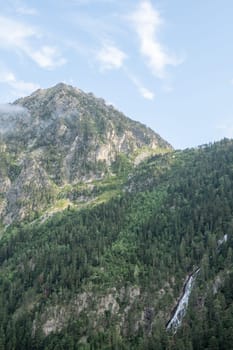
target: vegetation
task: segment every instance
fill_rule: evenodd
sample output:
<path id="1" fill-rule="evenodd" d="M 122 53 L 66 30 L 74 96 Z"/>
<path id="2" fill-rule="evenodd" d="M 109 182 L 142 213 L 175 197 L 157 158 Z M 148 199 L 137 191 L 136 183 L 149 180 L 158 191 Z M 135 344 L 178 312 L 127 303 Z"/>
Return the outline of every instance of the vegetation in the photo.
<path id="1" fill-rule="evenodd" d="M 66 199 L 73 193 L 68 185 L 60 194 L 60 207 L 66 209 L 41 222 L 32 224 L 23 223 L 8 227 L 0 241 L 0 349 L 73 349 L 227 349 L 231 349 L 233 342 L 233 219 L 233 141 L 223 140 L 222 142 L 194 149 L 153 156 L 133 170 L 123 155 L 116 160 L 116 176 L 102 181 L 96 181 L 91 193 L 98 193 L 100 199 L 78 210 L 68 205 Z M 187 315 L 177 333 L 167 332 L 165 327 L 175 303 L 179 297 L 186 277 L 199 266 L 200 272 L 196 281 Z M 77 185 L 77 197 L 89 188 L 84 185 Z M 55 328 L 49 332 L 49 323 Z M 226 234 L 228 241 L 221 241 Z"/>

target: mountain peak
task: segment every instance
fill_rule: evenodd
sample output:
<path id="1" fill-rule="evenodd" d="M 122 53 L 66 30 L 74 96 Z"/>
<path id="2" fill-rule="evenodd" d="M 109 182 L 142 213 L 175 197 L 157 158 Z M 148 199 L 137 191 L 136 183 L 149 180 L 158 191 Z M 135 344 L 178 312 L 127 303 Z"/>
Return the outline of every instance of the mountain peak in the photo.
<path id="1" fill-rule="evenodd" d="M 80 93 L 84 94 L 85 93 L 80 90 L 70 85 L 68 85 L 64 83 L 59 83 L 54 86 L 49 88 L 42 89 L 42 88 L 35 91 L 30 95 L 26 97 L 22 98 L 19 99 L 14 102 L 14 104 L 18 104 L 23 106 L 27 106 L 31 102 L 36 103 L 36 101 L 40 102 L 41 101 L 46 104 L 46 100 L 48 103 L 52 99 L 60 100 L 66 98 L 77 98 Z"/>
<path id="2" fill-rule="evenodd" d="M 13 180 L 6 176 L 2 179 L 0 173 L 0 182 L 7 184 L 5 188 L 6 204 L 3 215 L 11 220 L 20 219 L 20 215 L 27 218 L 27 210 L 30 206 L 30 194 L 25 189 L 30 181 L 30 177 L 39 181 L 34 187 L 41 188 L 47 183 L 47 193 L 51 193 L 50 197 L 52 198 L 53 188 L 69 185 L 73 186 L 79 183 L 85 183 L 110 176 L 124 170 L 129 169 L 136 165 L 151 154 L 168 152 L 173 148 L 151 129 L 140 123 L 132 120 L 112 107 L 107 105 L 103 99 L 96 98 L 93 94 L 84 92 L 74 87 L 61 83 L 47 89 L 39 89 L 29 96 L 16 100 L 12 106 L 23 112 L 9 120 L 0 115 L 5 122 L 0 145 L 6 150 L 6 159 L 12 159 L 12 165 L 17 166 L 17 175 Z M 33 175 L 28 159 L 32 159 L 35 165 L 35 169 L 41 169 L 40 173 L 44 176 Z M 9 208 L 14 208 L 15 203 L 28 203 L 21 208 L 15 208 L 16 218 L 9 214 Z M 42 208 L 47 206 L 49 202 L 44 194 Z M 22 168 L 22 164 L 26 164 L 26 168 Z M 17 185 L 21 183 L 21 188 Z"/>
<path id="3" fill-rule="evenodd" d="M 44 92 L 54 93 L 54 94 L 62 92 L 65 94 L 68 93 L 68 94 L 72 92 L 75 94 L 82 93 L 84 94 L 84 92 L 78 88 L 71 85 L 67 84 L 63 82 L 61 82 L 47 89 L 43 89 L 46 91 Z"/>

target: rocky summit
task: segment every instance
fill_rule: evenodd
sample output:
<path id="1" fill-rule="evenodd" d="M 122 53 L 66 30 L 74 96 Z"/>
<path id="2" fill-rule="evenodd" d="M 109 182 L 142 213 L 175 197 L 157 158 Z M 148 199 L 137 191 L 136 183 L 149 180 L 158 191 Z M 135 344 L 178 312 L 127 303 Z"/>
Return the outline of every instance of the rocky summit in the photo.
<path id="1" fill-rule="evenodd" d="M 82 183 L 90 183 L 113 175 L 126 166 L 138 165 L 142 160 L 152 154 L 168 152 L 173 148 L 157 134 L 145 126 L 128 118 L 112 106 L 106 104 L 104 100 L 96 97 L 91 93 L 85 93 L 77 88 L 61 83 L 49 89 L 39 89 L 28 97 L 22 98 L 0 110 L 0 150 L 1 154 L 0 183 L 0 214 L 4 224 L 9 224 L 16 220 L 33 219 L 42 213 L 57 200 L 62 189 Z"/>

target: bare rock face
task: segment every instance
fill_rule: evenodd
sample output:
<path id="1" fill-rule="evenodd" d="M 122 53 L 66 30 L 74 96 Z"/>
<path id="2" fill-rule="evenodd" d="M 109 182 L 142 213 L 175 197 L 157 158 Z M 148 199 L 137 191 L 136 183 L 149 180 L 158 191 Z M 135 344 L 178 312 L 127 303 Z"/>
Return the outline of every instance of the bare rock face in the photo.
<path id="1" fill-rule="evenodd" d="M 4 171 L 0 171 L 0 190 L 2 194 L 2 207 L 0 215 L 5 224 L 9 224 L 15 220 L 21 220 L 42 212 L 52 200 L 55 186 L 61 187 L 68 184 L 73 185 L 80 183 L 104 178 L 107 174 L 112 174 L 113 166 L 120 155 L 125 156 L 132 165 L 137 164 L 152 150 L 158 153 L 171 150 L 171 146 L 157 134 L 145 126 L 126 117 L 120 112 L 108 105 L 101 99 L 96 98 L 93 94 L 87 94 L 78 89 L 61 83 L 50 89 L 38 90 L 28 97 L 20 99 L 0 110 L 0 163 L 4 162 Z M 143 152 L 143 157 L 138 156 L 139 152 Z"/>
<path id="2" fill-rule="evenodd" d="M 105 294 L 101 294 L 90 292 L 85 292 L 78 294 L 65 305 L 57 305 L 47 308 L 44 313 L 40 315 L 39 319 L 34 319 L 34 327 L 35 331 L 38 327 L 42 326 L 42 330 L 45 336 L 55 332 L 59 332 L 67 326 L 71 315 L 78 319 L 83 311 L 85 312 L 90 320 L 92 320 L 92 327 L 96 329 L 101 329 L 103 326 L 104 319 L 107 313 L 111 319 L 111 317 L 119 319 L 119 328 L 123 335 L 128 325 L 130 317 L 135 319 L 135 327 L 133 327 L 133 332 L 137 331 L 139 326 L 146 327 L 150 327 L 147 325 L 152 323 L 152 312 L 147 308 L 145 311 L 145 319 L 140 315 L 140 311 L 134 312 L 135 308 L 135 304 L 139 302 L 141 294 L 139 287 L 133 286 L 128 286 L 127 288 L 123 287 L 119 290 L 115 288 L 108 289 Z"/>
<path id="3" fill-rule="evenodd" d="M 5 194 L 10 187 L 11 187 L 11 183 L 10 179 L 6 176 L 1 176 L 0 179 L 0 193 L 4 194 L 4 192 Z"/>
<path id="4" fill-rule="evenodd" d="M 110 170 L 109 168 L 119 153 L 129 155 L 138 149 L 145 147 L 152 149 L 170 149 L 171 146 L 150 129 L 139 123 L 131 120 L 112 107 L 105 104 L 104 100 L 95 98 L 92 94 L 87 94 L 78 89 L 63 84 L 59 84 L 53 88 L 45 90 L 39 90 L 30 96 L 16 101 L 15 105 L 23 107 L 30 113 L 32 121 L 32 129 L 28 136 L 28 145 L 30 149 L 35 149 L 39 147 L 43 149 L 40 159 L 41 163 L 55 182 L 60 184 L 67 183 L 76 183 L 85 179 L 90 178 L 100 177 Z"/>
<path id="5" fill-rule="evenodd" d="M 42 167 L 41 169 L 34 159 L 25 160 L 21 171 L 15 182 L 12 185 L 7 192 L 6 197 L 6 203 L 4 219 L 4 224 L 11 224 L 15 220 L 27 219 L 30 214 L 32 219 L 33 219 L 38 211 L 46 207 L 53 197 L 53 185 Z"/>

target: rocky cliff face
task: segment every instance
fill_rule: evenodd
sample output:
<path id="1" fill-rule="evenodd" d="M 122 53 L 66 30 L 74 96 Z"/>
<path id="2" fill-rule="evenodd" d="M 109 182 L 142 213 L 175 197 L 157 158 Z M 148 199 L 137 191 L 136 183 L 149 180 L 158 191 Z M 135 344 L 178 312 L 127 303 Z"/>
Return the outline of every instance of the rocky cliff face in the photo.
<path id="1" fill-rule="evenodd" d="M 15 220 L 27 218 L 29 214 L 38 213 L 44 209 L 54 200 L 57 189 L 69 184 L 72 186 L 81 182 L 90 182 L 97 179 L 101 179 L 114 172 L 114 165 L 119 156 L 125 156 L 130 163 L 137 164 L 152 152 L 159 153 L 171 150 L 171 146 L 158 135 L 145 126 L 128 118 L 111 106 L 106 105 L 104 100 L 95 98 L 93 94 L 87 94 L 78 89 L 61 83 L 50 89 L 38 90 L 28 97 L 17 100 L 4 112 L 0 113 L 0 159 L 2 166 L 0 172 L 0 213 L 5 224 L 9 224 Z"/>

